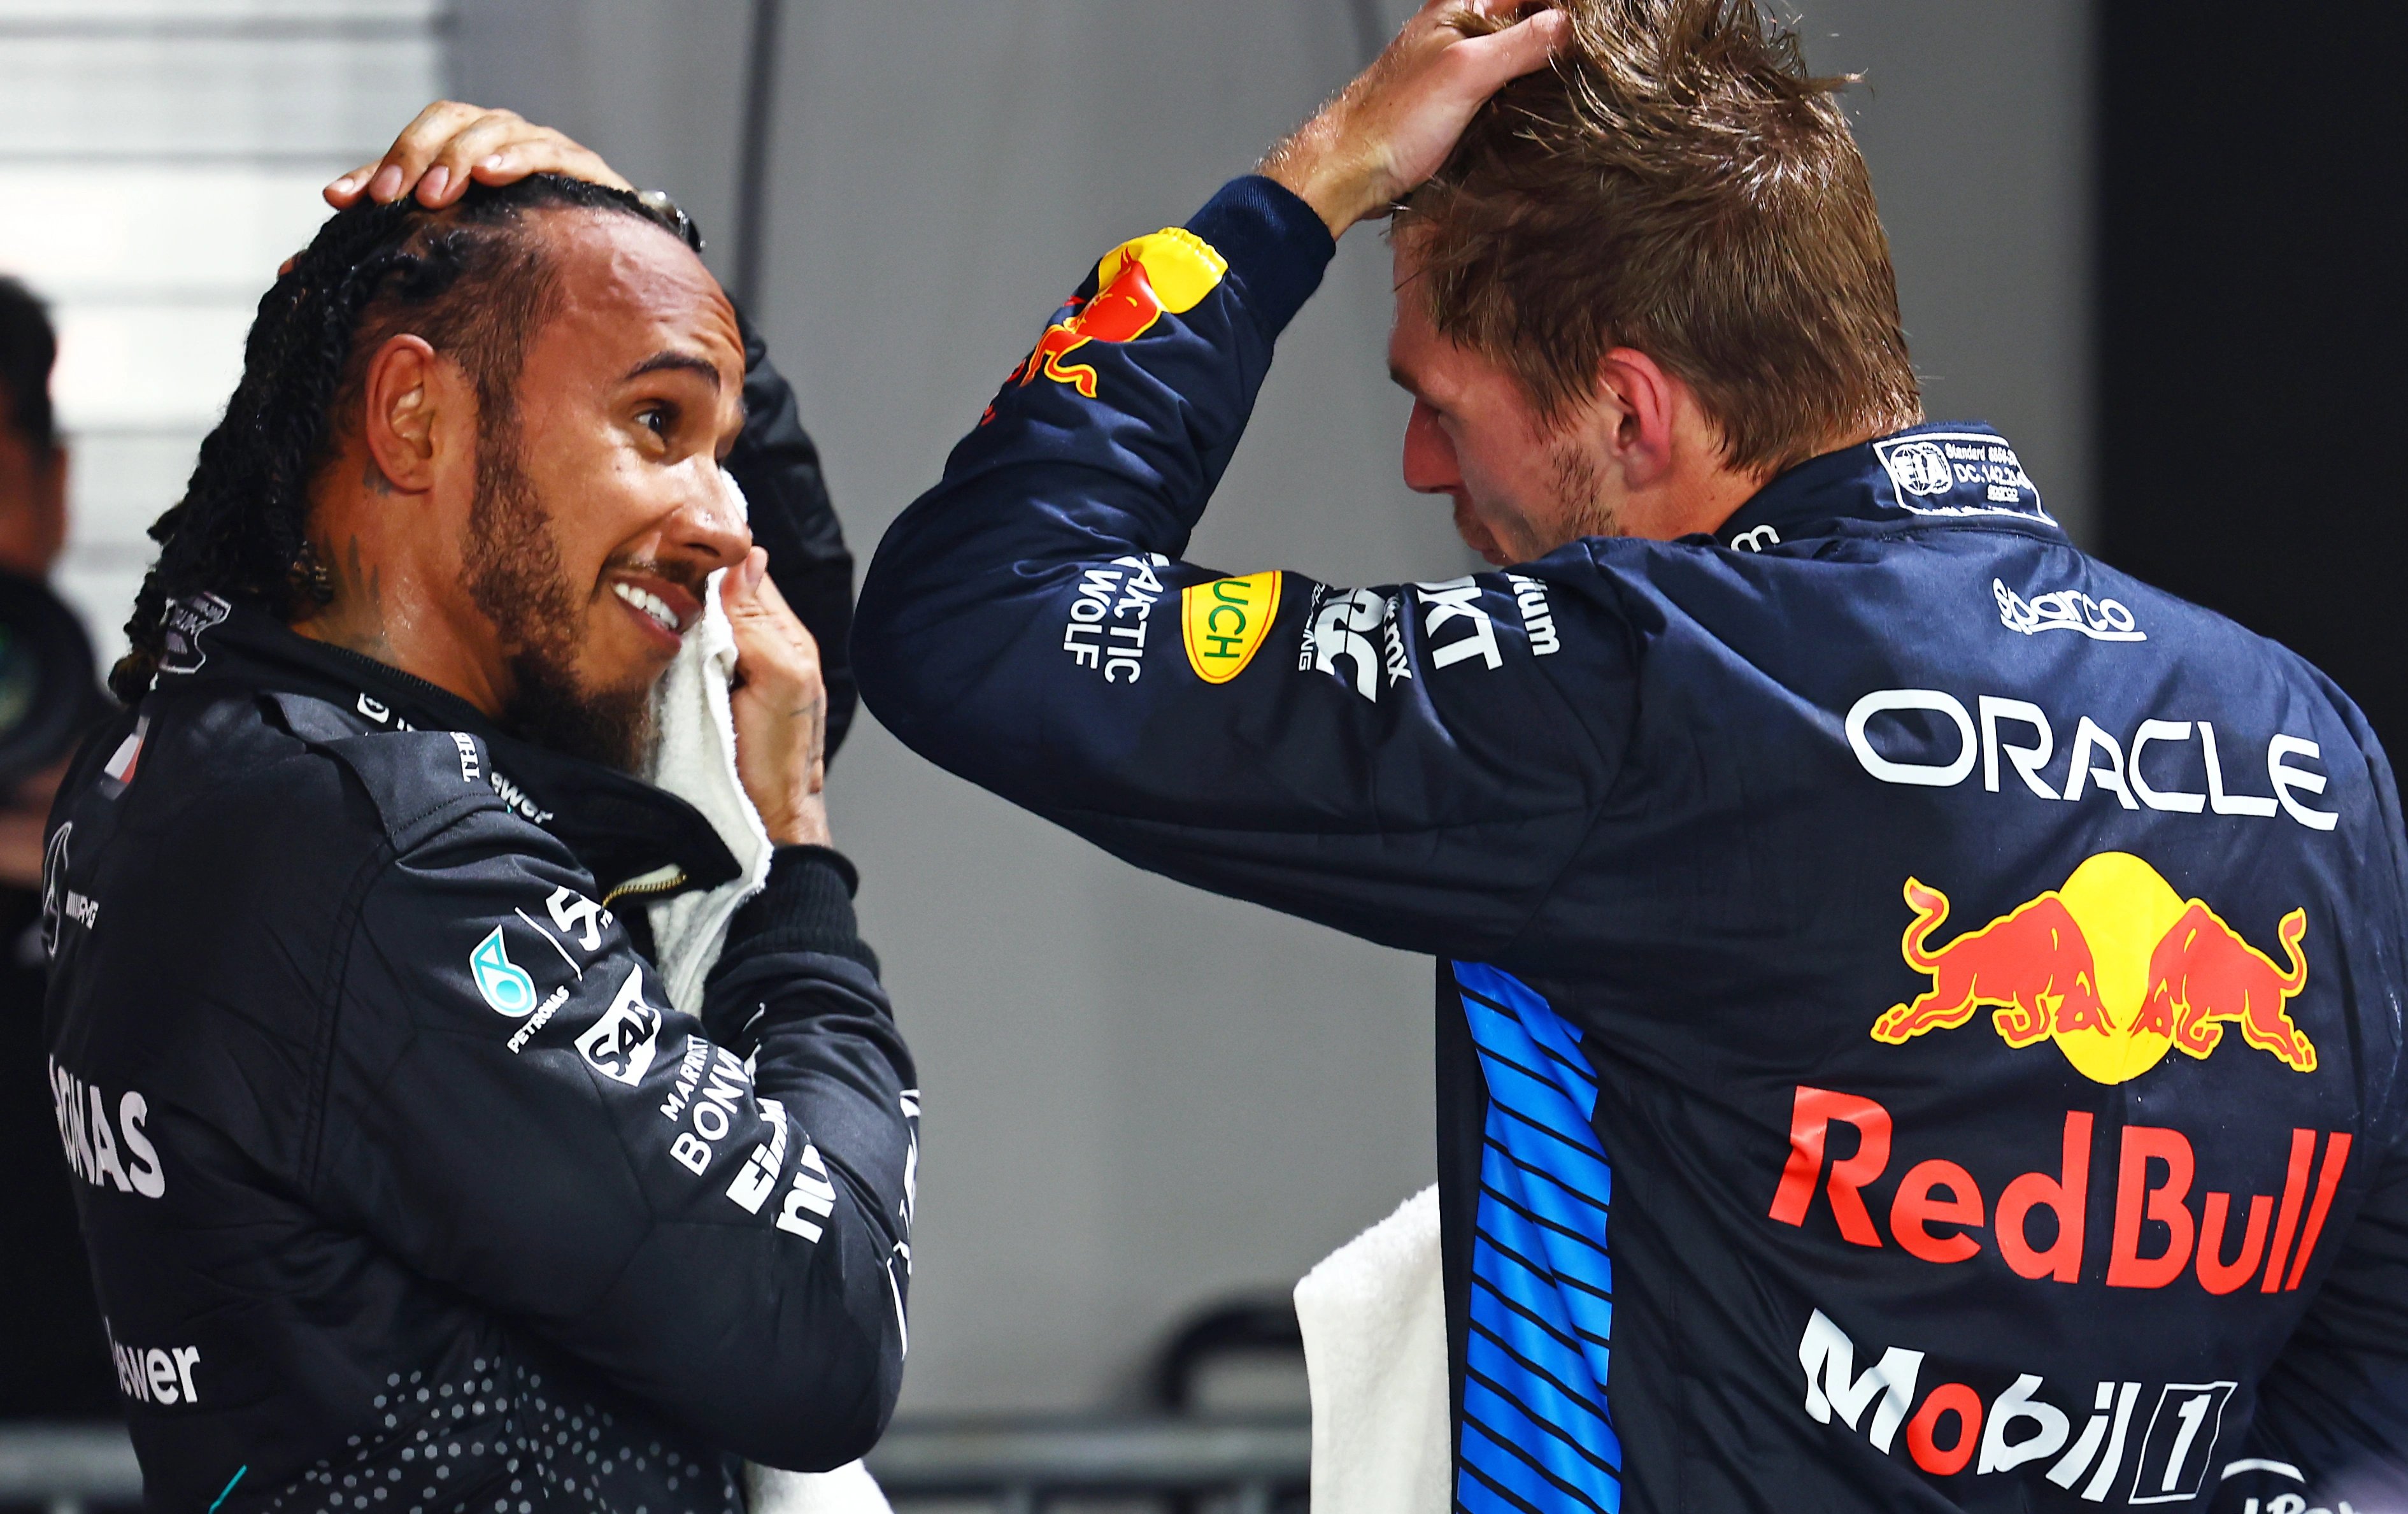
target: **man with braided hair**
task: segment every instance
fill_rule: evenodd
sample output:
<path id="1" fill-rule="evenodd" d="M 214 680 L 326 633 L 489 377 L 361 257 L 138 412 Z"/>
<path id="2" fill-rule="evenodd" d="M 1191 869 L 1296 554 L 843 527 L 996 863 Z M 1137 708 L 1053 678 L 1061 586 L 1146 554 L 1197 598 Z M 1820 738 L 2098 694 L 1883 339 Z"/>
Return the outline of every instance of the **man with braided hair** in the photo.
<path id="1" fill-rule="evenodd" d="M 918 1106 L 912 1070 L 852 910 L 853 866 L 831 847 L 821 779 L 834 719 L 819 642 L 788 607 L 781 574 L 840 647 L 848 567 L 787 391 L 699 260 L 682 217 L 638 196 L 576 144 L 501 113 L 432 106 L 378 164 L 329 190 L 337 211 L 261 301 L 238 385 L 159 542 L 112 685 L 128 709 L 79 756 L 53 814 L 45 872 L 49 1074 L 149 1506 L 161 1510 L 733 1510 L 738 1459 L 810 1471 L 856 1459 L 882 1430 L 900 1385 Z M 652 743 L 652 691 L 716 592 L 733 627 L 735 771 L 775 850 L 750 874 L 702 812 L 635 777 Z M 717 963 L 674 1002 L 653 953 L 653 903 L 715 890 Z"/>
<path id="2" fill-rule="evenodd" d="M 854 642 L 865 699 L 907 745 L 1143 867 L 1438 959 L 1439 1171 L 1455 1456 L 1427 1504 L 1486 1511 L 2174 1508 L 2336 1509 L 2408 1402 L 2407 856 L 2392 774 L 2358 711 L 2299 657 L 2084 555 L 2048 514 L 2010 443 L 1983 425 L 1925 423 L 1869 176 L 1833 92 L 1755 0 L 1431 0 L 1365 75 L 1188 223 L 1107 252 L 875 556 Z M 1395 209 L 1392 372 L 1415 400 L 1402 447 L 1407 483 L 1447 500 L 1465 542 L 1498 571 L 1353 590 L 1275 570 L 1231 577 L 1179 560 L 1240 438 L 1278 340 L 1351 224 Z"/>

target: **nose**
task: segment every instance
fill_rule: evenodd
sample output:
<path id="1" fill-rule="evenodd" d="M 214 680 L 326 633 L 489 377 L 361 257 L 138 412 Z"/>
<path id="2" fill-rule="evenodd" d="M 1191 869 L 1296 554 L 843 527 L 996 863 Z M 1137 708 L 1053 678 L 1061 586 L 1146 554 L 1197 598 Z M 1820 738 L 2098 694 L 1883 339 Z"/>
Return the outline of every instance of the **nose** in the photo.
<path id="1" fill-rule="evenodd" d="M 739 497 L 731 480 L 706 459 L 695 483 L 663 527 L 664 553 L 695 561 L 704 573 L 743 562 L 753 542 Z"/>
<path id="2" fill-rule="evenodd" d="M 1425 401 L 1416 399 L 1406 427 L 1402 457 L 1403 481 L 1414 492 L 1445 493 L 1461 487 L 1460 471 L 1453 442 L 1440 424 L 1436 411 Z"/>

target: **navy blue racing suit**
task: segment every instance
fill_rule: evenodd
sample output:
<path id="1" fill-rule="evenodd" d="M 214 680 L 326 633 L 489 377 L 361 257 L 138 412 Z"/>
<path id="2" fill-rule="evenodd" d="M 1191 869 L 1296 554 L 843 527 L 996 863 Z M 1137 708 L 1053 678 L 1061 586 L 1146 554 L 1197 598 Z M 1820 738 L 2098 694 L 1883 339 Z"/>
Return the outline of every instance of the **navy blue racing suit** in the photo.
<path id="1" fill-rule="evenodd" d="M 1279 333 L 1317 283 L 1332 243 L 1312 210 L 1264 179 L 1233 182 L 1189 223 L 1109 253 L 876 554 L 857 614 L 854 661 L 866 703 L 922 755 L 1144 868 L 1439 959 L 1439 1137 L 1459 1507 L 1475 1510 L 2196 1508 L 2329 1489 L 2386 1441 L 2372 1412 L 2408 1346 L 2401 1065 L 2402 831 L 2391 774 L 2365 721 L 2333 685 L 2283 648 L 2109 569 L 2069 542 L 2005 440 L 1981 425 L 1925 425 L 1813 459 L 1773 480 L 1711 537 L 1580 541 L 1513 570 L 1351 590 L 1280 570 L 1232 577 L 1179 559 L 1242 430 Z"/>

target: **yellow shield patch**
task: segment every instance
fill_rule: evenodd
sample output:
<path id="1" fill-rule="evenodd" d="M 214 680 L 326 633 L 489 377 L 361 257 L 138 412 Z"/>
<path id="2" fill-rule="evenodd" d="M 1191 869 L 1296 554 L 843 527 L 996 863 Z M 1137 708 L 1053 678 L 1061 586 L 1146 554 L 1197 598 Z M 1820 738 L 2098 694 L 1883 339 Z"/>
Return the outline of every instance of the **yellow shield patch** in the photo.
<path id="1" fill-rule="evenodd" d="M 1182 621 L 1183 641 L 1190 665 L 1198 677 L 1209 684 L 1225 684 L 1243 670 L 1262 643 L 1277 614 L 1281 592 L 1281 572 L 1270 570 L 1240 577 L 1226 578 L 1189 586 L 1182 591 Z"/>

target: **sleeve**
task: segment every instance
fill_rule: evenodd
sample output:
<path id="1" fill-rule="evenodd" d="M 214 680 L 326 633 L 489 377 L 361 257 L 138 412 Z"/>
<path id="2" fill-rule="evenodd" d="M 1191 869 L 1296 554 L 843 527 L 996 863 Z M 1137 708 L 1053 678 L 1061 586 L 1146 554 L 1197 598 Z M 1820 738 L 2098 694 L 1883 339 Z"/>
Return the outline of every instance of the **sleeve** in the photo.
<path id="1" fill-rule="evenodd" d="M 827 492 L 816 445 L 800 423 L 792 388 L 767 359 L 765 340 L 739 313 L 747 362 L 744 395 L 747 421 L 724 466 L 746 494 L 754 541 L 768 552 L 770 577 L 818 643 L 828 699 L 826 754 L 831 760 L 847 734 L 859 699 L 848 656 L 853 608 L 853 561 Z"/>
<path id="2" fill-rule="evenodd" d="M 2218 1510 L 2332 1508 L 2377 1509 L 2408 1507 L 2408 1160 L 2395 1147 L 2298 1329 L 2258 1387 L 2258 1408 L 2239 1459 L 2227 1464 L 2214 1506 Z"/>
<path id="3" fill-rule="evenodd" d="M 869 954 L 853 933 L 849 868 L 824 848 L 781 851 L 765 893 L 740 913 L 705 1002 L 710 1030 L 677 1011 L 589 879 L 551 839 L 486 812 L 411 848 L 369 891 L 348 959 L 320 1176 L 321 1204 L 357 1223 L 410 1268 L 508 1316 L 729 1450 L 774 1466 L 820 1470 L 860 1456 L 882 1430 L 900 1387 L 917 1145 L 917 1088 Z"/>
<path id="4" fill-rule="evenodd" d="M 1574 852 L 1614 775 L 1636 690 L 1627 629 L 1605 615 L 1574 614 L 1538 575 L 1487 573 L 1440 583 L 1345 590 L 1282 570 L 1230 577 L 1177 559 L 1241 435 L 1278 334 L 1317 283 L 1333 244 L 1311 208 L 1268 179 L 1229 184 L 1190 223 L 1125 244 L 1104 258 L 953 454 L 940 483 L 898 518 L 875 555 L 858 613 L 853 657 L 865 698 L 886 728 L 926 757 L 1148 868 L 1411 950 L 1484 956 L 1512 939 Z"/>

